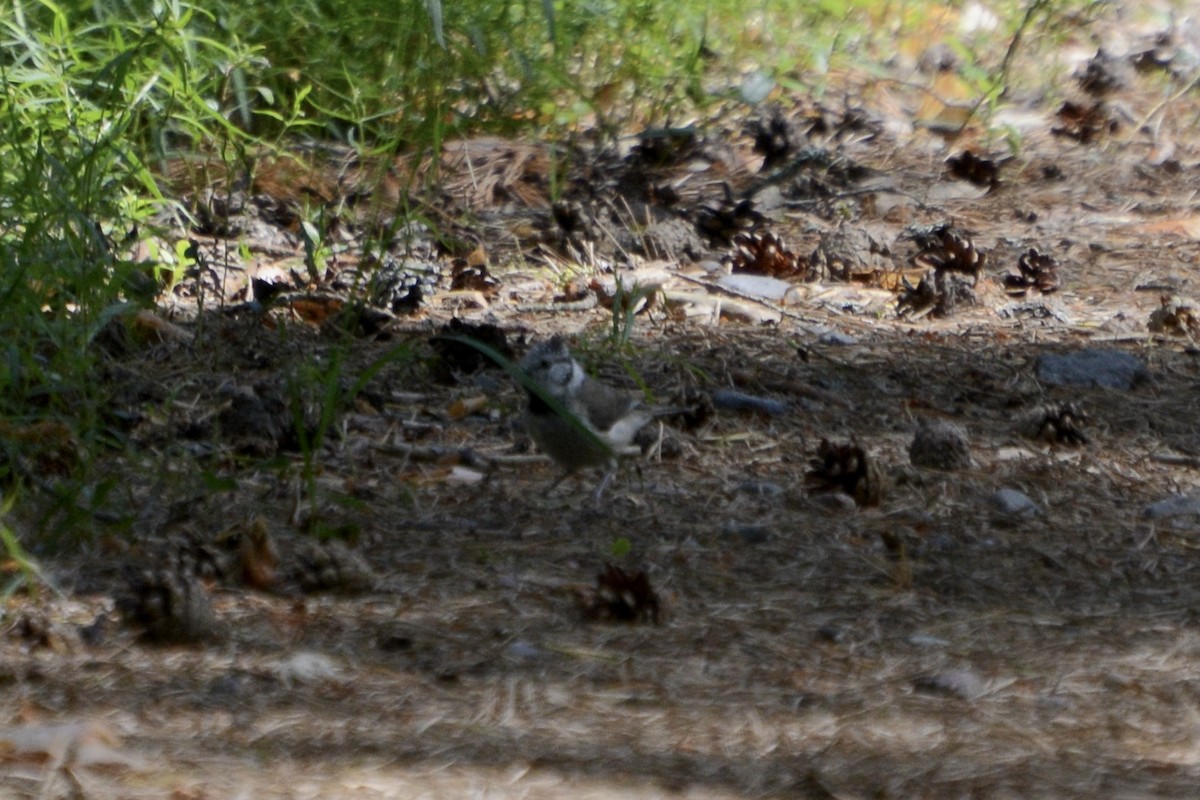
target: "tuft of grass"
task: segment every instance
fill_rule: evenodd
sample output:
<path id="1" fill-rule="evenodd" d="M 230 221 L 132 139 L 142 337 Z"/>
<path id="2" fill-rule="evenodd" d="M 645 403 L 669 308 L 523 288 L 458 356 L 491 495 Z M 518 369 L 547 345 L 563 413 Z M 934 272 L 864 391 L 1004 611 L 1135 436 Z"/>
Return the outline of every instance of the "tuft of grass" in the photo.
<path id="1" fill-rule="evenodd" d="M 16 592 L 22 589 L 32 593 L 42 586 L 53 589 L 57 593 L 61 593 L 43 572 L 38 564 L 26 551 L 16 533 L 4 520 L 12 510 L 14 502 L 10 495 L 4 502 L 0 510 L 0 547 L 3 557 L 0 561 L 0 572 L 8 575 L 0 585 L 0 604 L 4 603 Z"/>
<path id="2" fill-rule="evenodd" d="M 827 0 L 813 5 L 725 0 L 664 4 L 655 0 L 589 0 L 578 5 L 546 0 L 396 0 L 296 0 L 283 11 L 257 0 L 162 0 L 148 5 L 120 0 L 12 0 L 0 6 L 0 340 L 0 421 L 18 432 L 37 421 L 54 420 L 77 446 L 81 472 L 113 437 L 105 429 L 104 351 L 96 343 L 106 326 L 153 301 L 159 284 L 176 279 L 196 253 L 162 247 L 153 261 L 140 263 L 131 256 L 139 240 L 179 241 L 178 231 L 156 237 L 155 223 L 187 216 L 161 188 L 169 158 L 223 163 L 226 176 L 251 172 L 256 153 L 285 151 L 298 138 L 341 141 L 371 154 L 436 153 L 446 139 L 478 132 L 531 133 L 552 138 L 592 130 L 607 138 L 635 126 L 676 124 L 736 99 L 745 76 L 761 73 L 771 86 L 818 89 L 836 63 L 894 51 L 896 40 L 912 30 L 946 30 L 955 11 L 926 1 L 884 6 L 867 0 Z M 1078 1 L 1038 0 L 1021 8 L 1013 0 L 1006 6 L 1011 31 L 1055 29 L 1055 21 Z M 0 437 L 0 482 L 27 481 L 31 445 L 19 435 Z M 304 224 L 307 268 L 318 271 L 329 250 L 319 213 Z M 1006 61 L 1000 69 L 981 67 L 974 80 L 986 102 L 995 102 L 1009 78 Z M 317 388 L 294 391 L 336 406 L 325 392 L 337 375 L 318 371 L 296 378 Z M 612 335 L 617 345 L 627 340 L 631 317 L 614 311 Z"/>

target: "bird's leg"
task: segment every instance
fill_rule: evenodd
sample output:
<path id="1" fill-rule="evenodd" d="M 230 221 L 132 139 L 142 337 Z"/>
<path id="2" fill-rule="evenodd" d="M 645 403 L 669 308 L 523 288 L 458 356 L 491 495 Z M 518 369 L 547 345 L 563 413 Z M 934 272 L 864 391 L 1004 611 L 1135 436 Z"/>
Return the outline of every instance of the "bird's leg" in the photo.
<path id="1" fill-rule="evenodd" d="M 599 509 L 601 505 L 602 496 L 606 488 L 613 478 L 616 472 L 616 467 L 614 464 L 606 471 L 597 486 L 592 495 L 592 503 L 595 508 Z"/>

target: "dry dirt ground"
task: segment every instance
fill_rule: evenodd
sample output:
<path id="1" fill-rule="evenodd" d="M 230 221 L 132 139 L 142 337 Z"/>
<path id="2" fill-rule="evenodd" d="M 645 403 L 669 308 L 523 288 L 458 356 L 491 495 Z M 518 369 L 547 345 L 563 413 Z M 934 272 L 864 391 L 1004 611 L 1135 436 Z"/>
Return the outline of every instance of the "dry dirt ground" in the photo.
<path id="1" fill-rule="evenodd" d="M 713 291 L 730 245 L 707 239 L 690 255 L 579 233 L 550 210 L 539 145 L 481 142 L 478 161 L 442 176 L 466 244 L 426 254 L 432 264 L 485 257 L 494 281 L 451 293 L 438 277 L 419 305 L 362 331 L 324 314 L 342 307 L 329 275 L 307 276 L 302 239 L 284 221 L 255 240 L 247 261 L 211 261 L 214 276 L 294 275 L 283 300 L 262 311 L 231 290 L 198 317 L 184 313 L 200 282 L 184 281 L 160 307 L 107 340 L 113 395 L 128 441 L 108 456 L 85 513 L 48 507 L 43 530 L 86 529 L 85 549 L 32 547 L 33 521 L 14 523 L 59 590 L 12 597 L 0 616 L 0 797 L 863 798 L 1194 797 L 1200 782 L 1200 559 L 1196 505 L 1155 514 L 1151 504 L 1196 491 L 1200 461 L 1199 366 L 1188 302 L 1198 250 L 1196 105 L 1164 88 L 1162 75 L 1130 74 L 1088 141 L 1051 133 L 1060 105 L 1032 98 L 1012 105 L 1023 148 L 991 189 L 948 178 L 945 157 L 987 143 L 969 135 L 954 141 L 893 123 L 932 114 L 920 95 L 861 86 L 822 132 L 810 127 L 814 105 L 782 103 L 805 141 L 867 171 L 839 172 L 828 162 L 778 180 L 784 199 L 757 221 L 806 260 L 840 221 L 888 243 L 890 259 L 847 280 L 787 278 L 795 291 L 782 303 Z M 520 443 L 521 392 L 501 371 L 450 375 L 429 337 L 451 317 L 499 325 L 516 350 L 552 332 L 567 332 L 589 368 L 615 383 L 644 385 L 658 398 L 728 389 L 787 405 L 783 414 L 722 406 L 699 428 L 665 428 L 668 445 L 624 469 L 597 511 L 588 479 L 546 490 L 556 471 Z M 728 119 L 648 162 L 650 145 L 568 165 L 592 183 L 609 173 L 613 194 L 573 197 L 581 208 L 628 209 L 672 181 L 682 195 L 667 218 L 689 221 L 753 190 L 766 173 L 748 135 Z M 914 269 L 906 226 L 954 221 L 988 257 L 969 303 L 946 314 L 896 314 L 895 273 Z M 658 303 L 632 317 L 630 347 L 613 351 L 609 309 L 547 308 L 572 275 L 602 284 L 632 262 L 660 273 Z M 1113 349 L 1140 359 L 1149 375 L 1131 388 L 1050 385 L 1035 369 L 1037 358 L 1086 348 Z M 877 505 L 817 490 L 808 476 L 822 439 L 860 445 L 877 468 Z M 659 601 L 659 621 L 611 622 L 586 611 L 605 565 L 644 572 Z M 968 435 L 970 463 L 949 472 L 910 464 L 909 446 L 922 423 L 956 422 Z M 1002 285 L 1028 247 L 1057 258 L 1058 291 L 1012 298 Z M 1069 404 L 1083 412 L 1083 444 L 1028 427 Z M 125 620 L 138 615 L 184 642 L 148 643 Z M 1164 294 L 1183 297 L 1161 332 L 1146 329 Z M 361 264 L 351 227 L 326 264 Z M 239 256 L 221 235 L 191 231 L 201 246 Z M 337 408 L 317 445 L 321 409 Z M 651 175 L 631 188 L 620 181 L 628 172 Z"/>

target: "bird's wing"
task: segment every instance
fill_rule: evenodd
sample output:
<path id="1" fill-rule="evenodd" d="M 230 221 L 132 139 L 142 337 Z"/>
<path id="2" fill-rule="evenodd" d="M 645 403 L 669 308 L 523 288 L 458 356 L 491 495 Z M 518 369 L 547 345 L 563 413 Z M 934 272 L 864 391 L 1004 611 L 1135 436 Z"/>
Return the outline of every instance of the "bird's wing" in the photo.
<path id="1" fill-rule="evenodd" d="M 581 386 L 576 396 L 576 407 L 572 409 L 590 423 L 598 432 L 605 433 L 609 431 L 619 422 L 630 415 L 640 404 L 639 400 L 631 394 L 616 389 L 589 378 Z M 640 427 L 650 416 L 648 411 L 646 417 L 636 427 Z"/>

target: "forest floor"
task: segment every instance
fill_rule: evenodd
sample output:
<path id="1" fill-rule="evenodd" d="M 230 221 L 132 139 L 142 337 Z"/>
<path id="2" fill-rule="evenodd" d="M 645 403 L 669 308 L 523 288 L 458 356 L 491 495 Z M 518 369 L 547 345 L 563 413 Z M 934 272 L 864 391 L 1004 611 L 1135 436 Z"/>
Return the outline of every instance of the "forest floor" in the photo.
<path id="1" fill-rule="evenodd" d="M 35 555 L 56 590 L 11 598 L 0 620 L 0 797 L 522 797 L 854 798 L 1193 797 L 1200 780 L 1200 451 L 1200 327 L 1189 302 L 1199 250 L 1197 104 L 1116 58 L 1113 93 L 1061 102 L 1012 97 L 994 124 L 1020 135 L 1020 154 L 962 180 L 944 162 L 967 149 L 987 160 L 1003 150 L 979 134 L 937 135 L 950 112 L 900 83 L 846 81 L 845 102 L 780 101 L 780 112 L 744 110 L 606 148 L 483 139 L 451 145 L 441 163 L 439 196 L 421 207 L 438 229 L 379 221 L 395 185 L 352 207 L 345 176 L 371 168 L 314 155 L 304 179 L 265 166 L 252 184 L 182 195 L 203 223 L 189 230 L 200 265 L 150 312 L 100 338 L 124 445 L 105 457 L 86 520 L 87 545 Z M 665 401 L 716 396 L 716 412 L 687 429 L 668 426 L 648 458 L 626 464 L 596 509 L 589 475 L 546 491 L 557 471 L 531 449 L 519 427 L 524 393 L 499 369 L 469 375 L 434 336 L 451 320 L 496 326 L 512 349 L 563 332 L 592 372 Z M 1135 358 L 1132 379 L 1056 381 L 1044 359 L 1092 350 Z M 974 280 L 945 279 L 960 302 L 928 293 L 897 314 L 898 298 L 939 259 L 961 262 L 987 255 Z M 817 460 L 822 441 L 854 447 L 873 465 L 843 494 L 826 491 Z M 942 470 L 913 462 L 909 446 L 931 422 L 955 424 L 970 458 L 946 444 Z M 298 209 L 316 196 L 343 216 L 324 230 L 319 268 L 309 269 Z M 597 585 L 609 565 L 649 582 L 625 610 Z M 604 307 L 617 276 L 655 291 L 636 315 Z M 771 273 L 789 289 L 780 301 L 771 282 L 727 282 L 729 264 Z M 390 268 L 410 283 L 352 291 L 356 277 Z M 1015 295 L 1019 258 L 1051 292 Z M 393 234 L 386 257 L 366 258 L 364 241 L 382 226 Z M 47 530 L 70 527 L 71 511 L 39 507 Z M 276 283 L 275 296 L 251 303 L 252 278 Z M 35 466 L 51 488 L 60 450 Z M 761 254 L 767 232 L 794 254 Z M 379 306 L 369 315 L 348 300 L 366 292 Z M 432 168 L 402 161 L 388 175 Z M 915 230 L 948 222 L 959 234 Z"/>

